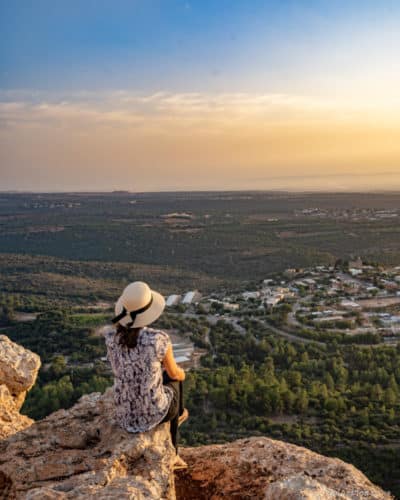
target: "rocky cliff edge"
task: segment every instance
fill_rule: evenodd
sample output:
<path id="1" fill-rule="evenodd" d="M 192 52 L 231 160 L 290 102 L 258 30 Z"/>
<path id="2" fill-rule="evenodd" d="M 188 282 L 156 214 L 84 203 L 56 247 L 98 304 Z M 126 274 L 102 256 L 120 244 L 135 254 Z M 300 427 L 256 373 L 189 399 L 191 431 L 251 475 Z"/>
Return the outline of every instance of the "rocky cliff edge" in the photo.
<path id="1" fill-rule="evenodd" d="M 9 338 L 4 335 L 0 335 L 0 440 L 30 426 L 34 420 L 20 414 L 19 411 L 25 399 L 26 393 L 34 384 L 41 364 L 39 356 L 28 350 L 12 342 Z"/>
<path id="2" fill-rule="evenodd" d="M 0 400 L 0 430 L 3 417 L 7 412 L 7 429 L 0 436 L 15 433 L 0 441 L 0 499 L 109 499 L 204 500 L 233 499 L 298 500 L 303 499 L 336 500 L 387 500 L 392 497 L 373 484 L 356 468 L 340 460 L 325 457 L 303 448 L 267 438 L 250 438 L 223 445 L 215 445 L 181 449 L 181 454 L 190 466 L 187 470 L 173 473 L 174 450 L 170 441 L 168 424 L 161 425 L 151 431 L 140 434 L 130 434 L 122 430 L 115 421 L 112 388 L 104 394 L 94 393 L 82 397 L 76 405 L 67 410 L 60 410 L 35 423 L 17 413 L 22 395 L 34 382 L 40 363 L 37 356 L 9 341 L 8 337 L 0 336 L 0 389 L 7 397 Z M 3 409 L 3 403 L 10 404 L 10 398 L 14 405 L 12 412 Z"/>

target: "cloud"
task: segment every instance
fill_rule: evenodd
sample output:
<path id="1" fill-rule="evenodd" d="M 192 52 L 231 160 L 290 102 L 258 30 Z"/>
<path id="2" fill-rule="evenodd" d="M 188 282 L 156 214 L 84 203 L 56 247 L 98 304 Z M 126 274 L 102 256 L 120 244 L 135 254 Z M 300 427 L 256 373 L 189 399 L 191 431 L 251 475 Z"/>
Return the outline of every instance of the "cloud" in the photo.
<path id="1" fill-rule="evenodd" d="M 0 91 L 0 140 L 2 189 L 82 189 L 127 188 L 149 190 L 159 189 L 227 187 L 258 188 L 289 185 L 317 185 L 332 184 L 345 175 L 350 185 L 358 185 L 359 177 L 369 175 L 368 182 L 374 186 L 383 181 L 392 186 L 399 178 L 387 172 L 397 172 L 400 158 L 398 105 L 368 101 L 367 105 L 360 99 L 334 99 L 278 93 L 204 93 L 196 92 L 176 93 L 164 91 L 145 93 L 123 90 L 104 92 L 81 91 L 72 93 L 30 91 Z M 321 180 L 322 173 L 332 175 Z"/>
<path id="2" fill-rule="evenodd" d="M 203 126 L 208 130 L 229 129 L 238 126 L 260 126 L 283 123 L 326 122 L 333 119 L 341 121 L 356 120 L 359 116 L 367 117 L 368 113 L 385 112 L 394 114 L 393 103 L 379 107 L 377 103 L 369 102 L 365 104 L 354 100 L 348 101 L 306 96 L 274 93 L 257 94 L 245 93 L 175 93 L 164 91 L 146 94 L 125 90 L 102 92 L 83 91 L 72 93 L 57 93 L 23 90 L 0 90 L 0 121 L 2 127 L 37 126 L 77 126 L 124 127 L 141 128 L 143 132 L 154 130 L 167 132 L 172 125 L 178 128 L 198 127 L 200 133 Z"/>

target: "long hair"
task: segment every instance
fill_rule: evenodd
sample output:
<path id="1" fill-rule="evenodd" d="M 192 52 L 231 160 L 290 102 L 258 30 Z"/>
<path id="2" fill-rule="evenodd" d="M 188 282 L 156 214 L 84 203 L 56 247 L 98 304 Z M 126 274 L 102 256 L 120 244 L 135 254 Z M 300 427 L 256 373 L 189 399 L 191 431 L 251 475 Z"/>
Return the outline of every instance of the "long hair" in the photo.
<path id="1" fill-rule="evenodd" d="M 130 348 L 134 348 L 136 347 L 139 334 L 142 328 L 141 327 L 135 328 L 129 328 L 122 325 L 118 323 L 116 332 L 118 336 L 118 340 L 120 345 Z"/>

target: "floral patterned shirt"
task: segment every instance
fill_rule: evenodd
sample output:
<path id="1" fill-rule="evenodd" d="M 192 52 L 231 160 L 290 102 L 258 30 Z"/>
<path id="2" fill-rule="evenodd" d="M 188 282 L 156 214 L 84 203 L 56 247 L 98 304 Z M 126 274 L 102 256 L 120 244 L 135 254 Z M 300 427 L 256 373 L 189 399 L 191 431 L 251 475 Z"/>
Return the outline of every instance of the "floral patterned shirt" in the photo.
<path id="1" fill-rule="evenodd" d="M 114 397 L 116 405 L 116 416 L 119 424 L 129 432 L 144 432 L 150 430 L 162 421 L 169 409 L 174 394 L 170 387 L 163 385 L 162 366 L 162 361 L 170 344 L 170 339 L 167 333 L 160 330 L 148 327 L 144 327 L 139 333 L 136 348 L 130 348 L 120 345 L 114 329 L 105 331 L 104 335 L 107 348 L 107 356 L 110 362 L 114 375 Z"/>

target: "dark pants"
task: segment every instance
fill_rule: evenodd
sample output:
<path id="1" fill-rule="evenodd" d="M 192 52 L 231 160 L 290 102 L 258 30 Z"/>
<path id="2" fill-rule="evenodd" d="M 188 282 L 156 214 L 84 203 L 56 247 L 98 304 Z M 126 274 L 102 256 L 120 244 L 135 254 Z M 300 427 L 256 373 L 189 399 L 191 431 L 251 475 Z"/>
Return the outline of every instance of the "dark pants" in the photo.
<path id="1" fill-rule="evenodd" d="M 163 381 L 164 385 L 168 385 L 173 391 L 173 397 L 167 414 L 161 422 L 170 422 L 170 430 L 172 443 L 175 448 L 177 454 L 178 452 L 178 441 L 177 437 L 178 431 L 178 421 L 179 417 L 183 412 L 184 408 L 183 403 L 183 383 L 180 381 L 172 380 L 168 375 L 166 371 L 163 372 Z"/>

